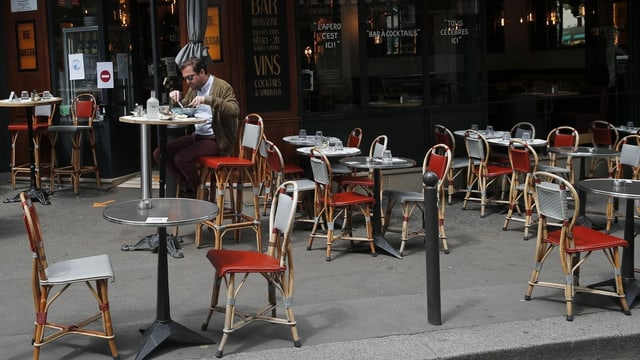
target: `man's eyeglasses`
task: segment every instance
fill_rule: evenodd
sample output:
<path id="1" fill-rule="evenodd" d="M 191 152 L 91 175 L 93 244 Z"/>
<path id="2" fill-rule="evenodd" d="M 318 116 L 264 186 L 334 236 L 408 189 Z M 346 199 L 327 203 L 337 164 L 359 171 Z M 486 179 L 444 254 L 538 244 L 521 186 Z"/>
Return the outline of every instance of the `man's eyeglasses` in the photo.
<path id="1" fill-rule="evenodd" d="M 191 75 L 184 77 L 184 80 L 188 81 L 192 81 L 196 75 L 194 74 L 192 75 Z"/>

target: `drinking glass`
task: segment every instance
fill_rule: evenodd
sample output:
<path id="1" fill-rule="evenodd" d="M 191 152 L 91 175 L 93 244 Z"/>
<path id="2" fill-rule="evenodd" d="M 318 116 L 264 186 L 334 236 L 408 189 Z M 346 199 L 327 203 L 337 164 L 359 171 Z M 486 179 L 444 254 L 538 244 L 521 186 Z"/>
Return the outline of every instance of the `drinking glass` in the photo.
<path id="1" fill-rule="evenodd" d="M 325 136 L 321 137 L 321 147 L 323 150 L 327 150 L 329 148 L 329 144 L 328 137 L 323 137 Z"/>
<path id="2" fill-rule="evenodd" d="M 476 124 L 472 124 L 471 127 L 472 130 L 477 131 L 478 129 L 478 125 Z"/>
<path id="3" fill-rule="evenodd" d="M 530 139 L 531 133 L 527 131 L 524 131 L 522 134 L 522 139 L 524 142 L 528 142 Z"/>
<path id="4" fill-rule="evenodd" d="M 43 93 L 42 98 L 46 100 L 53 98 L 52 97 L 52 93 L 51 95 L 50 91 L 45 90 Z"/>
<path id="5" fill-rule="evenodd" d="M 486 136 L 488 137 L 492 137 L 494 135 L 494 131 L 493 126 L 489 125 L 488 125 L 486 129 Z"/>
<path id="6" fill-rule="evenodd" d="M 301 139 L 306 139 L 307 135 L 307 133 L 305 129 L 300 129 L 299 131 L 298 138 Z"/>
<path id="7" fill-rule="evenodd" d="M 21 94 L 21 100 L 24 101 L 29 100 L 30 96 L 28 91 L 22 91 Z"/>
<path id="8" fill-rule="evenodd" d="M 388 164 L 392 163 L 392 154 L 390 150 L 384 150 L 382 155 L 383 161 L 384 163 L 388 163 Z"/>
<path id="9" fill-rule="evenodd" d="M 628 121 L 626 124 L 627 128 L 634 128 L 634 122 L 632 121 Z"/>
<path id="10" fill-rule="evenodd" d="M 321 141 L 321 140 L 323 136 L 323 132 L 321 131 L 316 131 L 315 136 L 315 140 L 317 141 Z"/>
<path id="11" fill-rule="evenodd" d="M 507 141 L 511 139 L 511 135 L 508 131 L 504 131 L 502 135 L 502 139 Z"/>
<path id="12" fill-rule="evenodd" d="M 338 140 L 335 144 L 334 147 L 335 151 L 342 151 L 344 150 L 343 146 L 342 141 Z"/>

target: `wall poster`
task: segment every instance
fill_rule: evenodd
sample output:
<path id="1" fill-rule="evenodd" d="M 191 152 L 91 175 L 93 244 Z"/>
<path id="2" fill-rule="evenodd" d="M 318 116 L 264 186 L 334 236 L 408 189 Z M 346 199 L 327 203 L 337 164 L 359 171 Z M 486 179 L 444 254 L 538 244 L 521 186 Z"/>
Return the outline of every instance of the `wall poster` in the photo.
<path id="1" fill-rule="evenodd" d="M 245 18 L 244 28 L 246 36 L 245 49 L 245 55 L 247 86 L 247 109 L 251 112 L 278 111 L 286 111 L 290 109 L 290 81 L 289 74 L 288 53 L 286 4 L 286 0 L 274 0 L 266 2 L 251 0 L 244 0 L 243 5 L 243 13 L 250 15 Z"/>
<path id="2" fill-rule="evenodd" d="M 16 25 L 17 47 L 18 57 L 18 66 L 20 71 L 26 71 L 37 70 L 36 44 L 35 21 L 27 21 L 25 22 L 17 22 Z"/>

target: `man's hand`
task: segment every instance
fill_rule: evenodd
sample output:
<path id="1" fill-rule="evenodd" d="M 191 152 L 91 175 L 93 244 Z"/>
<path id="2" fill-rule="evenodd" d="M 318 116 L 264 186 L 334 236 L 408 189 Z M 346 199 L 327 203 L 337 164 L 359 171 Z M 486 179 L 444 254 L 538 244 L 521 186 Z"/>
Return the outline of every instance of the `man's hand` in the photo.
<path id="1" fill-rule="evenodd" d="M 178 102 L 180 99 L 180 91 L 176 90 L 174 90 L 169 93 L 169 95 L 170 99 L 174 101 L 174 102 Z"/>
<path id="2" fill-rule="evenodd" d="M 198 106 L 196 105 L 204 104 L 205 102 L 205 96 L 196 96 L 189 104 L 188 106 L 193 107 Z"/>

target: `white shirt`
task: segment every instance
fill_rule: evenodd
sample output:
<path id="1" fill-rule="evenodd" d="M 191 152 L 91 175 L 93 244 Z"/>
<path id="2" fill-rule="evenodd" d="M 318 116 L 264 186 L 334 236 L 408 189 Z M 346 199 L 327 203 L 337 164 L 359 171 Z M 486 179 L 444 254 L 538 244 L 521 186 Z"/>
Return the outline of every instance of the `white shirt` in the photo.
<path id="1" fill-rule="evenodd" d="M 200 124 L 195 124 L 195 135 L 214 135 L 214 132 L 212 126 L 213 111 L 212 107 L 206 104 L 200 104 L 196 106 L 196 112 L 194 116 L 200 118 L 206 118 L 207 122 Z M 213 84 L 214 79 L 213 75 L 210 75 L 209 78 L 202 88 L 197 91 L 196 96 L 205 96 L 209 95 L 210 90 Z"/>

